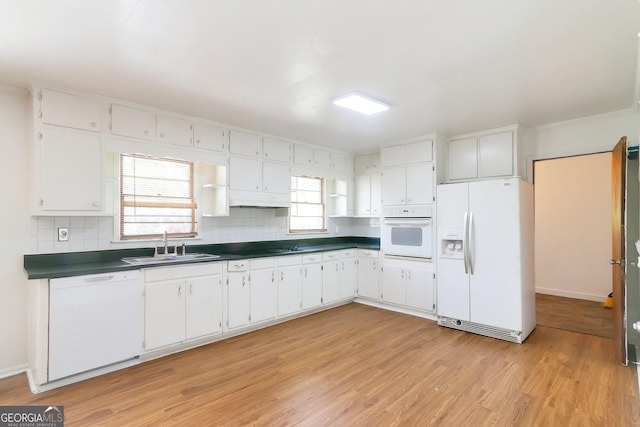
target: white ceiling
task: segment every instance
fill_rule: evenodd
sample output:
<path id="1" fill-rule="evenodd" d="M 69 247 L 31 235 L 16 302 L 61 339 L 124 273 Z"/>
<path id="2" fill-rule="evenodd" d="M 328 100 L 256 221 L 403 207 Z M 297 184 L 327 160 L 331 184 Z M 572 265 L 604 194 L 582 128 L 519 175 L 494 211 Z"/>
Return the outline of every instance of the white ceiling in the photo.
<path id="1" fill-rule="evenodd" d="M 436 132 L 453 135 L 517 123 L 527 127 L 632 108 L 637 101 L 640 5 L 637 0 L 287 0 L 1 0 L 0 5 L 0 83 L 25 87 L 33 79 L 203 118 L 261 132 L 355 152 L 366 151 L 382 143 Z M 368 117 L 330 104 L 330 100 L 355 89 L 393 105 L 389 111 Z"/>

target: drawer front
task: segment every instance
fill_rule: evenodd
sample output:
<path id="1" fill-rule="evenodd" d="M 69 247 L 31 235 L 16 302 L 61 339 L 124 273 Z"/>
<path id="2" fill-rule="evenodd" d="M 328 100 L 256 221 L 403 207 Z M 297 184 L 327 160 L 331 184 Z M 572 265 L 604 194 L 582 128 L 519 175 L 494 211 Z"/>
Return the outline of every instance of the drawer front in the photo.
<path id="1" fill-rule="evenodd" d="M 169 280 L 202 276 L 220 274 L 222 273 L 222 263 L 218 262 L 206 262 L 208 263 L 203 263 L 169 267 L 160 267 L 144 269 L 144 281 L 149 282 Z"/>
<path id="2" fill-rule="evenodd" d="M 246 259 L 242 260 L 228 261 L 227 270 L 227 271 L 231 272 L 236 271 L 245 271 L 249 270 L 250 266 L 250 261 Z"/>
<path id="3" fill-rule="evenodd" d="M 302 258 L 304 258 L 300 255 L 292 255 L 290 256 L 279 257 L 278 260 L 278 266 L 281 267 L 287 266 L 300 265 L 302 262 Z"/>
<path id="4" fill-rule="evenodd" d="M 329 261 L 339 259 L 342 257 L 341 251 L 332 251 L 328 252 L 323 252 L 322 257 L 323 261 Z"/>
<path id="5" fill-rule="evenodd" d="M 362 249 L 358 249 L 358 257 L 367 258 L 378 259 L 379 257 L 379 251 L 375 250 Z"/>
<path id="6" fill-rule="evenodd" d="M 303 255 L 303 264 L 317 263 L 322 262 L 323 258 L 321 253 L 314 253 L 316 254 Z"/>
<path id="7" fill-rule="evenodd" d="M 278 261 L 276 257 L 268 257 L 264 258 L 259 258 L 251 259 L 250 266 L 252 270 L 258 269 L 273 268 L 277 267 Z"/>

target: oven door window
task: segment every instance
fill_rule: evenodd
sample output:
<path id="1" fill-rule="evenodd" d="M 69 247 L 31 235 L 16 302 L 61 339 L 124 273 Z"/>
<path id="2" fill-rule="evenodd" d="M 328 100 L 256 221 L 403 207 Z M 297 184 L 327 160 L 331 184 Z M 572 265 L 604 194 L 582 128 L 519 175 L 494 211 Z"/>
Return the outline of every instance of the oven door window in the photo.
<path id="1" fill-rule="evenodd" d="M 391 227 L 391 244 L 394 246 L 406 246 L 421 247 L 423 244 L 423 232 L 422 228 L 418 227 Z"/>

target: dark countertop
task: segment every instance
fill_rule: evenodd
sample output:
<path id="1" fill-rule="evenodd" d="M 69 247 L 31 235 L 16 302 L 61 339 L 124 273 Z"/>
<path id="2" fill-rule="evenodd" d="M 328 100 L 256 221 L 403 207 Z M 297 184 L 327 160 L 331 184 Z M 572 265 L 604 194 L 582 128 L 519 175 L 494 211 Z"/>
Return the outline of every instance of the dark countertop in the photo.
<path id="1" fill-rule="evenodd" d="M 331 238 L 322 238 L 249 242 L 187 246 L 187 253 L 203 253 L 221 256 L 213 260 L 209 259 L 176 260 L 169 263 L 165 262 L 160 262 L 152 264 L 136 265 L 121 261 L 126 257 L 147 257 L 153 255 L 154 248 L 147 248 L 61 253 L 24 255 L 24 269 L 28 279 L 42 279 L 66 277 L 148 268 L 206 262 L 215 262 L 239 259 L 281 256 L 355 248 L 379 250 L 379 238 L 355 237 L 335 237 Z M 170 245 L 170 253 L 175 249 Z"/>

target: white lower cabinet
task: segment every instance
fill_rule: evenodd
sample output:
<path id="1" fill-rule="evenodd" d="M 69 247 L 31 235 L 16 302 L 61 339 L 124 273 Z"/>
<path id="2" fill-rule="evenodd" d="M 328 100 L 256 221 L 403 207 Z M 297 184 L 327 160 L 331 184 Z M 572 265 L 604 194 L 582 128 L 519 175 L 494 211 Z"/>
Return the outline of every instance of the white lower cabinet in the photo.
<path id="1" fill-rule="evenodd" d="M 346 299 L 353 298 L 356 292 L 358 277 L 357 261 L 355 249 L 341 251 L 339 285 L 339 299 Z"/>
<path id="2" fill-rule="evenodd" d="M 433 265 L 429 262 L 392 259 L 385 259 L 384 262 L 382 276 L 382 287 L 381 300 L 388 303 L 399 305 L 430 312 L 435 311 L 435 299 L 434 274 Z"/>
<path id="3" fill-rule="evenodd" d="M 322 253 L 310 255 L 304 255 L 302 268 L 303 272 L 302 277 L 302 309 L 309 309 L 320 306 L 322 304 L 323 292 L 323 284 Z"/>
<path id="4" fill-rule="evenodd" d="M 228 329 L 236 328 L 248 325 L 250 321 L 250 309 L 249 260 L 242 260 L 238 261 L 229 261 L 227 267 L 227 277 L 226 282 L 227 286 L 226 301 L 226 325 Z"/>
<path id="5" fill-rule="evenodd" d="M 278 316 L 286 316 L 300 311 L 302 307 L 302 256 L 287 256 L 278 259 Z"/>
<path id="6" fill-rule="evenodd" d="M 250 322 L 254 323 L 272 319 L 277 316 L 278 302 L 277 263 L 277 258 L 259 258 L 251 260 L 250 285 Z"/>
<path id="7" fill-rule="evenodd" d="M 144 350 L 150 350 L 174 344 L 197 337 L 220 333 L 222 324 L 222 285 L 221 272 L 222 268 L 219 262 L 194 266 L 169 267 L 148 269 L 144 270 L 144 336 Z"/>
<path id="8" fill-rule="evenodd" d="M 329 304 L 338 301 L 340 298 L 340 286 L 339 282 L 340 272 L 340 251 L 333 251 L 331 252 L 326 252 L 322 253 L 323 262 L 322 269 L 322 304 Z"/>
<path id="9" fill-rule="evenodd" d="M 357 293 L 359 297 L 378 300 L 380 292 L 379 288 L 380 278 L 380 270 L 379 251 L 359 249 L 358 252 L 358 267 L 357 278 L 358 286 Z"/>

